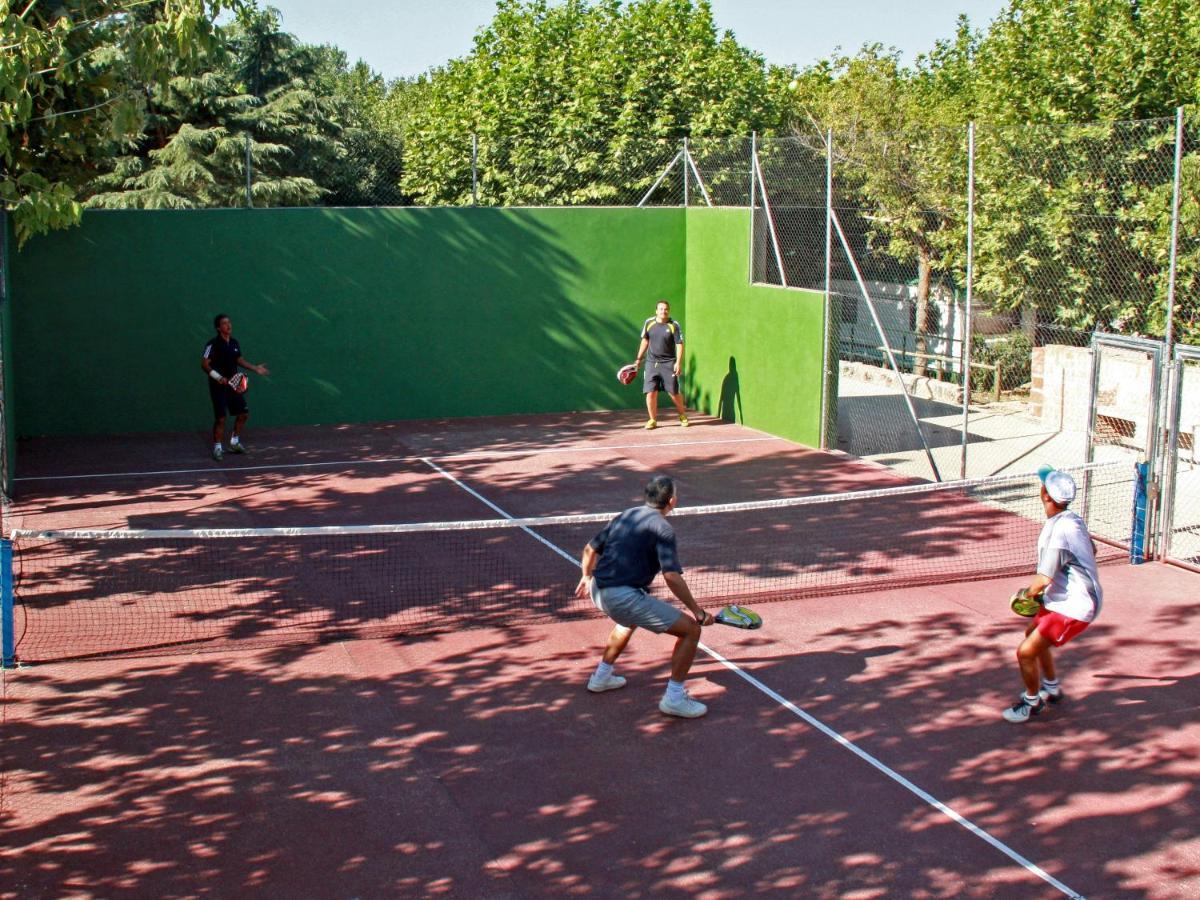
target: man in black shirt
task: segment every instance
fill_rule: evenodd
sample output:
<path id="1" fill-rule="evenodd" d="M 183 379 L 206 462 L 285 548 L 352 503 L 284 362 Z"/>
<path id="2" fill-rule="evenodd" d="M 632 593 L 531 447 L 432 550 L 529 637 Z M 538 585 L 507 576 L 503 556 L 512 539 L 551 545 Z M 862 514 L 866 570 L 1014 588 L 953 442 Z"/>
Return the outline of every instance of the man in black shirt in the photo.
<path id="1" fill-rule="evenodd" d="M 644 375 L 644 390 L 649 418 L 644 428 L 651 429 L 657 428 L 658 391 L 667 391 L 678 412 L 680 425 L 686 428 L 689 424 L 683 399 L 679 389 L 679 379 L 683 357 L 683 335 L 679 323 L 670 317 L 670 306 L 666 301 L 659 301 L 656 306 L 656 315 L 645 320 L 635 365 L 640 366 L 648 352 L 649 358 Z"/>
<path id="2" fill-rule="evenodd" d="M 638 626 L 677 637 L 672 657 L 671 676 L 659 707 L 664 714 L 688 718 L 702 717 L 708 708 L 688 695 L 683 684 L 694 658 L 703 626 L 713 623 L 713 618 L 698 605 L 683 578 L 683 570 L 677 558 L 675 533 L 665 518 L 678 504 L 674 482 L 668 476 L 656 476 L 645 486 L 646 505 L 627 509 L 608 524 L 584 549 L 576 595 L 580 599 L 590 596 L 594 604 L 616 623 L 597 669 L 588 682 L 588 690 L 597 693 L 624 687 L 627 679 L 613 674 L 613 666 Z M 669 589 L 691 611 L 691 616 L 649 594 L 647 589 L 660 570 Z"/>
<path id="3" fill-rule="evenodd" d="M 245 449 L 240 440 L 240 433 L 249 413 L 244 393 L 236 392 L 229 382 L 241 366 L 264 376 L 270 374 L 266 366 L 253 364 L 242 358 L 240 346 L 232 336 L 231 318 L 224 314 L 219 314 L 213 319 L 217 333 L 205 346 L 200 366 L 209 377 L 209 391 L 214 414 L 212 458 L 220 462 L 224 456 L 223 439 L 226 417 L 233 414 L 236 418 L 229 448 L 230 453 L 244 453 Z"/>

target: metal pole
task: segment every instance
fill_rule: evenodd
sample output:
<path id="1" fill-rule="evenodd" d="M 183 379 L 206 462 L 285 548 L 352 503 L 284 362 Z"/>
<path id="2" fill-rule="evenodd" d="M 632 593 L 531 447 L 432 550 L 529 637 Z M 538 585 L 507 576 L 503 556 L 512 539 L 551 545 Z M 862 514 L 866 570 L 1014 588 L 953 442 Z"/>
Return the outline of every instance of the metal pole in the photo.
<path id="1" fill-rule="evenodd" d="M 14 607 L 12 565 L 12 542 L 4 538 L 0 543 L 0 667 L 7 669 L 13 667 L 15 663 Z"/>
<path id="2" fill-rule="evenodd" d="M 860 290 L 869 310 L 890 365 L 902 392 L 909 413 L 933 473 L 935 481 L 942 482 L 941 476 L 926 439 L 920 427 L 920 423 L 880 319 L 845 235 L 836 211 L 831 210 L 831 218 L 854 274 Z"/>
<path id="3" fill-rule="evenodd" d="M 253 208 L 252 193 L 252 171 L 251 148 L 251 140 L 249 132 L 244 132 L 245 146 L 245 160 L 246 180 L 245 195 L 247 208 Z"/>
<path id="4" fill-rule="evenodd" d="M 826 135 L 826 209 L 825 232 L 825 262 L 824 273 L 826 333 L 823 354 L 823 364 L 824 382 L 822 388 L 821 433 L 821 445 L 823 449 L 831 449 L 829 430 L 829 411 L 832 403 L 836 409 L 837 396 L 829 397 L 829 390 L 831 379 L 831 353 L 833 341 L 837 340 L 840 351 L 840 316 L 836 316 L 833 306 L 831 279 L 832 227 L 830 215 L 833 204 L 833 174 L 832 151 L 833 146 L 832 129 L 828 128 Z M 840 366 L 840 352 L 837 362 Z M 836 436 L 832 439 L 836 442 Z"/>
<path id="5" fill-rule="evenodd" d="M 788 287 L 784 266 L 769 201 L 762 170 L 756 153 L 754 160 L 755 169 L 757 174 L 759 190 L 762 194 L 764 209 L 766 216 L 775 257 L 779 273 L 781 286 Z"/>
<path id="6" fill-rule="evenodd" d="M 472 206 L 478 206 L 478 173 L 477 168 L 478 146 L 477 134 L 472 133 L 471 138 L 471 166 L 472 188 Z"/>
<path id="7" fill-rule="evenodd" d="M 756 180 L 755 163 L 757 147 L 757 131 L 752 131 L 750 155 L 749 175 L 750 179 L 749 194 L 750 228 L 749 265 L 748 264 L 749 283 L 753 285 L 755 277 L 756 243 L 755 239 L 756 227 L 756 207 L 757 201 L 756 192 L 757 184 Z"/>
<path id="8" fill-rule="evenodd" d="M 965 319 L 963 325 L 963 344 L 961 358 L 961 378 L 963 390 L 962 405 L 962 439 L 960 465 L 960 478 L 965 479 L 967 475 L 968 460 L 969 414 L 973 328 L 973 246 L 974 200 L 975 124 L 971 121 L 968 126 L 968 164 L 966 254 Z"/>
<path id="9" fill-rule="evenodd" d="M 700 190 L 707 206 L 712 207 L 713 203 L 698 169 L 689 150 L 686 155 L 685 164 L 689 166 Z"/>
<path id="10" fill-rule="evenodd" d="M 684 163 L 681 167 L 683 176 L 683 205 L 685 208 L 689 206 L 689 176 L 687 162 L 690 157 L 688 150 L 688 137 L 683 137 L 682 156 Z"/>
<path id="11" fill-rule="evenodd" d="M 1182 382 L 1176 383 L 1183 375 L 1184 367 L 1172 365 L 1174 357 L 1174 317 L 1176 292 L 1182 161 L 1185 130 L 1184 107 L 1177 107 L 1169 256 L 1166 317 L 1164 340 L 1164 359 L 1167 370 L 1167 396 L 1182 394 Z M 1156 485 L 1161 485 L 1170 491 L 1176 490 L 1175 469 L 1178 464 L 1177 448 L 1178 436 L 1172 433 L 1160 449 L 1164 452 L 1161 461 L 1162 474 L 1151 482 Z M 1175 505 L 1169 496 L 1157 505 L 1158 520 L 1148 524 L 1148 530 L 1162 538 L 1159 542 L 1165 552 L 1169 551 Z M 1168 420 L 1173 433 L 1179 427 L 1178 415 Z"/>
<path id="12" fill-rule="evenodd" d="M 652 186 L 637 204 L 640 209 L 650 198 L 677 162 L 681 159 L 682 151 L 676 154 Z"/>

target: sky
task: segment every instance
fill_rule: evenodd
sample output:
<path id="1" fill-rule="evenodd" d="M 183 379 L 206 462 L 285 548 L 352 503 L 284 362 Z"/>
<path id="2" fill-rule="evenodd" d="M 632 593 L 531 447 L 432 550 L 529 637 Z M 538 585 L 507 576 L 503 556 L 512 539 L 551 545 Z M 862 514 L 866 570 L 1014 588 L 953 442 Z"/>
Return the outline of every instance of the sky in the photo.
<path id="1" fill-rule="evenodd" d="M 937 39 L 952 37 L 958 14 L 966 14 L 976 28 L 985 28 L 1007 4 L 1006 0 L 840 0 L 710 0 L 718 28 L 733 31 L 740 44 L 763 55 L 770 63 L 803 67 L 833 54 L 838 48 L 851 53 L 864 44 L 876 42 L 899 49 L 908 63 L 931 48 Z M 272 6 L 280 11 L 283 29 L 309 44 L 333 44 L 346 52 L 351 63 L 361 59 L 387 79 L 413 76 L 470 52 L 474 34 L 492 20 L 496 0 L 279 0 L 260 0 L 259 6 Z"/>

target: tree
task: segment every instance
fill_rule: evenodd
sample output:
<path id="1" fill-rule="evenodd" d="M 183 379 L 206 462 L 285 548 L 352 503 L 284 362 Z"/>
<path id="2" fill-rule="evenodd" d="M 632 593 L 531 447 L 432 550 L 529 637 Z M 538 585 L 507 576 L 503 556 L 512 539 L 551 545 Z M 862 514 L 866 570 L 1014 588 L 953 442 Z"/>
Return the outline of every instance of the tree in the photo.
<path id="1" fill-rule="evenodd" d="M 491 24 L 477 35 L 472 53 L 421 79 L 411 88 L 424 102 L 407 114 L 404 189 L 422 203 L 471 203 L 470 135 L 479 137 L 480 202 L 516 204 L 609 202 L 638 196 L 676 152 L 681 137 L 742 135 L 779 126 L 779 112 L 769 88 L 763 59 L 739 46 L 730 34 L 718 35 L 708 3 L 685 0 L 637 0 L 624 6 L 617 0 L 566 0 L 562 2 L 501 0 Z"/>
<path id="2" fill-rule="evenodd" d="M 923 375 L 928 365 L 926 336 L 936 330 L 930 302 L 935 275 L 948 275 L 961 266 L 966 188 L 966 134 L 962 118 L 972 87 L 971 61 L 977 38 L 963 19 L 954 42 L 942 42 L 911 71 L 901 66 L 898 52 L 869 44 L 852 57 L 841 56 L 809 68 L 793 80 L 794 134 L 816 154 L 825 155 L 826 132 L 832 130 L 834 162 L 841 203 L 857 207 L 859 221 L 842 221 L 844 230 L 864 229 L 870 244 L 900 267 L 889 274 L 892 279 L 903 280 L 902 271 L 916 271 L 913 329 L 917 353 L 914 371 Z"/>
<path id="3" fill-rule="evenodd" d="M 147 86 L 152 115 L 142 139 L 114 163 L 111 173 L 97 180 L 89 205 L 104 207 L 174 208 L 255 205 L 263 206 L 310 205 L 331 192 L 321 182 L 337 180 L 347 152 L 340 142 L 342 109 L 334 97 L 322 91 L 322 75 L 327 79 L 333 51 L 300 44 L 293 36 L 280 30 L 277 12 L 243 7 L 235 24 L 219 30 L 220 41 L 205 54 L 202 74 L 177 76 L 161 86 Z"/>
<path id="4" fill-rule="evenodd" d="M 24 243 L 31 235 L 77 223 L 81 212 L 76 191 L 94 177 L 115 141 L 129 140 L 139 134 L 145 113 L 145 96 L 139 85 L 163 83 L 174 71 L 191 66 L 212 42 L 214 16 L 238 0 L 15 0 L 0 0 L 0 121 L 0 200 L 12 213 L 18 241 Z"/>

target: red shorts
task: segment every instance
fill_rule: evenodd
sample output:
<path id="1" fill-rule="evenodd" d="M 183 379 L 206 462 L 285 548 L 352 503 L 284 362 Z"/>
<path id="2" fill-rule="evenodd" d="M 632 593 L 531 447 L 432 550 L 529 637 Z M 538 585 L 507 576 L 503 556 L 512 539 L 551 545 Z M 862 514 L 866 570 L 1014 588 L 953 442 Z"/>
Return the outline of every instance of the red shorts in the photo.
<path id="1" fill-rule="evenodd" d="M 1048 611 L 1045 607 L 1041 607 L 1036 615 L 1034 622 L 1038 632 L 1055 646 L 1063 646 L 1076 636 L 1085 631 L 1090 623 L 1070 618 L 1055 612 Z"/>

